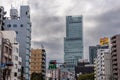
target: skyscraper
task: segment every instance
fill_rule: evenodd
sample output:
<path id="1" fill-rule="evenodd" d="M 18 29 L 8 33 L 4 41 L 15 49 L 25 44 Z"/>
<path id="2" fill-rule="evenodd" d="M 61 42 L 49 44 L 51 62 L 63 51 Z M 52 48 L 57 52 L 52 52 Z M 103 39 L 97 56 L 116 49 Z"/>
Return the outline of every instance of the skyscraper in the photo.
<path id="1" fill-rule="evenodd" d="M 97 56 L 97 46 L 89 46 L 89 58 L 90 64 L 94 64 L 94 58 L 98 57 Z"/>
<path id="2" fill-rule="evenodd" d="M 10 18 L 8 18 L 5 20 L 5 24 L 4 29 L 7 30 L 12 30 L 16 31 L 17 37 L 17 41 L 18 41 L 20 45 L 19 44 L 19 49 L 20 55 L 22 59 L 22 66 L 24 67 L 25 75 L 25 80 L 30 80 L 30 73 L 29 75 L 30 71 L 30 63 L 29 65 L 30 61 L 28 60 L 30 60 L 31 40 L 31 29 L 30 14 L 30 10 L 29 6 L 21 6 L 20 9 L 20 16 L 18 16 L 18 12 L 17 9 L 12 8 L 10 11 Z"/>
<path id="3" fill-rule="evenodd" d="M 78 60 L 83 58 L 83 30 L 82 25 L 83 27 L 82 22 L 82 16 L 67 16 L 66 19 L 66 37 L 64 39 L 64 54 L 65 52 L 64 57 L 64 62 L 66 63 L 66 67 L 69 71 L 74 72 L 74 68 L 77 64 Z"/>

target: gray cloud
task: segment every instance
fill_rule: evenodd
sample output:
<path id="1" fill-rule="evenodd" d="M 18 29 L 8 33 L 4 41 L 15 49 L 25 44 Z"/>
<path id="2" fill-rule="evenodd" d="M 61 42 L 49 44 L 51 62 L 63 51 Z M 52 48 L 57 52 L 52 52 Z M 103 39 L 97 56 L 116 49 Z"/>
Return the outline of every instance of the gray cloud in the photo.
<path id="1" fill-rule="evenodd" d="M 116 34 L 120 34 L 120 26 L 119 28 L 120 24 L 120 18 L 119 14 L 120 12 L 120 8 L 116 8 L 118 9 L 110 10 L 107 12 L 100 15 L 90 16 L 88 17 L 86 21 L 92 20 L 98 25 L 92 26 L 94 27 L 90 27 L 84 31 L 88 33 L 85 34 L 86 38 L 85 36 L 85 51 L 84 49 L 85 53 L 88 53 L 88 47 L 90 45 L 94 45 L 99 44 L 99 39 L 103 37 L 111 37 Z M 86 55 L 88 58 L 88 54 Z M 87 26 L 89 26 L 88 24 Z"/>
<path id="2" fill-rule="evenodd" d="M 119 14 L 120 12 L 120 7 L 119 5 L 120 1 L 118 0 L 77 0 L 26 0 L 30 5 L 31 9 L 31 13 L 32 29 L 32 47 L 34 48 L 38 48 L 41 46 L 41 42 L 44 45 L 47 53 L 47 62 L 52 59 L 56 59 L 63 62 L 64 51 L 63 50 L 65 33 L 65 29 L 66 25 L 65 18 L 66 15 L 83 15 L 84 41 L 84 53 L 85 58 L 88 58 L 88 47 L 91 45 L 95 45 L 99 43 L 99 38 L 108 36 L 109 37 L 110 37 L 115 34 L 119 34 L 120 18 Z M 3 7 L 5 4 L 5 9 L 9 9 L 10 5 L 7 4 L 12 2 L 8 1 L 10 0 L 4 1 L 2 0 Z M 20 1 L 19 5 L 23 2 L 21 1 Z M 5 3 L 6 2 L 8 3 Z"/>

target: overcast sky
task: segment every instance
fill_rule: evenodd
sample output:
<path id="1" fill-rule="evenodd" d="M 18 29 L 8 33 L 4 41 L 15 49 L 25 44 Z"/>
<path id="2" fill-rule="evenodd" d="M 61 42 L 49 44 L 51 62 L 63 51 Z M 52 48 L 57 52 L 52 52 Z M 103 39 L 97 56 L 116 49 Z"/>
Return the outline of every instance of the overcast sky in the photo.
<path id="1" fill-rule="evenodd" d="M 47 56 L 47 62 L 51 59 L 55 59 L 59 61 L 57 62 L 63 62 L 64 58 L 64 48 L 63 50 L 64 44 L 65 30 L 66 25 L 65 18 L 68 15 L 83 15 L 83 27 L 84 31 L 83 35 L 84 41 L 84 58 L 88 58 L 88 56 L 89 46 L 96 45 L 99 43 L 99 39 L 102 37 L 110 37 L 116 34 L 119 34 L 120 32 L 120 0 L 0 0 L 0 5 L 4 6 L 6 11 L 10 11 L 9 10 L 12 3 L 15 8 L 19 9 L 19 6 L 23 4 L 29 4 L 31 9 L 31 13 L 32 31 L 32 48 L 40 48 L 42 42 L 46 50 Z"/>

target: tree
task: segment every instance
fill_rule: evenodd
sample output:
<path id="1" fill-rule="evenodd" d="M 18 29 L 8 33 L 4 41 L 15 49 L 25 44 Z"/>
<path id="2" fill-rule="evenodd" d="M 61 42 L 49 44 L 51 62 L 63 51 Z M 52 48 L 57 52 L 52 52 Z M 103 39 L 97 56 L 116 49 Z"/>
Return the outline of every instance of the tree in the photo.
<path id="1" fill-rule="evenodd" d="M 32 73 L 31 76 L 31 80 L 44 80 L 43 77 L 41 73 Z"/>
<path id="2" fill-rule="evenodd" d="M 94 80 L 94 73 L 89 73 L 91 74 L 85 74 L 79 75 L 78 80 Z"/>

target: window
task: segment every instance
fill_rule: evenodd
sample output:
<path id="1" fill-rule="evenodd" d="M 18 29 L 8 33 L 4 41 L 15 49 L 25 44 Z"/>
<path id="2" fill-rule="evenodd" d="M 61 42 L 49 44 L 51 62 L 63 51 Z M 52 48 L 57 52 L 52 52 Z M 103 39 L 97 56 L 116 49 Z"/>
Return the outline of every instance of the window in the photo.
<path id="1" fill-rule="evenodd" d="M 17 77 L 17 73 L 15 71 L 14 76 Z"/>
<path id="2" fill-rule="evenodd" d="M 17 64 L 15 64 L 15 68 L 17 69 Z"/>
<path id="3" fill-rule="evenodd" d="M 15 56 L 15 60 L 18 60 L 18 56 Z"/>
<path id="4" fill-rule="evenodd" d="M 9 25 L 8 23 L 7 27 L 11 27 L 10 23 Z"/>
<path id="5" fill-rule="evenodd" d="M 16 34 L 18 34 L 18 31 L 16 31 Z"/>
<path id="6" fill-rule="evenodd" d="M 13 27 L 17 27 L 17 25 L 15 24 L 13 24 Z"/>
<path id="7" fill-rule="evenodd" d="M 17 47 L 16 50 L 17 54 L 19 51 Z"/>
<path id="8" fill-rule="evenodd" d="M 23 27 L 23 24 L 21 24 L 20 27 Z"/>

